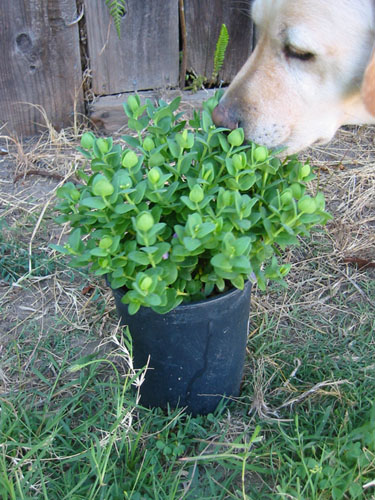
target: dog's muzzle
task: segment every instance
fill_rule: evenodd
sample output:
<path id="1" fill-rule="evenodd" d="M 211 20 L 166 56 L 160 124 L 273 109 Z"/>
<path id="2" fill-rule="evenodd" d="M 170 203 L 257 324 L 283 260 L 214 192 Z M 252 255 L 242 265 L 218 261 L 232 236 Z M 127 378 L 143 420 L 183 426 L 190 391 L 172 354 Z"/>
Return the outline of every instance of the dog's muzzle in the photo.
<path id="1" fill-rule="evenodd" d="M 224 103 L 220 102 L 214 109 L 212 113 L 212 117 L 214 122 L 216 126 L 221 127 L 227 128 L 232 130 L 239 127 L 239 120 L 238 113 L 232 108 L 226 107 Z"/>

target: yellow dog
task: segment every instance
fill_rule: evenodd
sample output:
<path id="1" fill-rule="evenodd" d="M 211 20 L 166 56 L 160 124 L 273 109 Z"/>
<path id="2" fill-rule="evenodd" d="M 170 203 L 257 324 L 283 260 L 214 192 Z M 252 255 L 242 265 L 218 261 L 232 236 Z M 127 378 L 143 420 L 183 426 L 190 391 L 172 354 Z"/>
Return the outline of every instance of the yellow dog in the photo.
<path id="1" fill-rule="evenodd" d="M 315 143 L 328 142 L 342 124 L 375 124 L 375 0 L 255 0 L 252 9 L 252 16 L 259 34 L 256 49 L 234 79 L 213 115 L 216 124 L 230 128 L 243 127 L 247 138 L 269 147 L 287 147 L 287 153 L 293 153 Z"/>

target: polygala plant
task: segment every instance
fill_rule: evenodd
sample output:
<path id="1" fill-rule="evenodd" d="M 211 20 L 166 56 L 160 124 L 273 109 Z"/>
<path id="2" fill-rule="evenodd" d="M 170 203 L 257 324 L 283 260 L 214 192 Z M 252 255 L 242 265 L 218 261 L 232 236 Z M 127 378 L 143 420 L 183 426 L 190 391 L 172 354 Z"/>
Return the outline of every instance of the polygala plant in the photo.
<path id="1" fill-rule="evenodd" d="M 282 252 L 287 246 L 298 244 L 298 235 L 306 235 L 312 226 L 325 223 L 329 218 L 322 192 L 310 197 L 306 192 L 306 184 L 315 177 L 308 163 L 303 164 L 294 156 L 282 161 L 263 146 L 245 142 L 243 130 L 239 128 L 230 132 L 213 124 L 211 113 L 221 97 L 218 93 L 203 104 L 203 112 L 194 112 L 193 119 L 186 123 L 178 111 L 180 97 L 168 104 L 162 100 L 155 106 L 149 99 L 142 105 L 138 96 L 130 96 L 125 106 L 129 128 L 135 131 L 135 136 L 126 135 L 115 145 L 112 138 L 96 138 L 92 132 L 83 133 L 80 151 L 89 160 L 90 170 L 82 169 L 77 172 L 82 184 L 67 183 L 56 192 L 61 200 L 57 206 L 59 223 L 68 223 L 72 229 L 65 246 L 54 245 L 54 249 L 71 256 L 71 265 L 78 267 L 88 266 L 96 276 L 104 275 L 113 289 L 124 288 L 123 302 L 128 304 L 129 314 L 135 314 L 141 306 L 151 307 L 157 313 L 166 313 L 183 302 L 198 301 L 235 287 L 241 289 L 250 276 L 256 279 L 260 288 L 264 290 L 267 280 L 282 280 L 291 266 L 282 262 Z"/>

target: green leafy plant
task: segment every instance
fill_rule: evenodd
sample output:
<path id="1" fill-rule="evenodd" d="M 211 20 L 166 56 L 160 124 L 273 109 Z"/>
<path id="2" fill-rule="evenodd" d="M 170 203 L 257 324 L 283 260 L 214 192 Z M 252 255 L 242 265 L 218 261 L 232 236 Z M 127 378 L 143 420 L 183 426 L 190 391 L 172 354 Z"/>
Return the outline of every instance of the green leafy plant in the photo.
<path id="1" fill-rule="evenodd" d="M 226 51 L 229 40 L 229 36 L 228 31 L 225 24 L 222 24 L 214 55 L 214 67 L 213 72 L 211 77 L 211 81 L 215 82 L 217 78 L 219 72 L 224 64 L 225 56 Z"/>
<path id="2" fill-rule="evenodd" d="M 122 137 L 125 144 L 114 144 L 112 138 L 97 138 L 89 131 L 82 136 L 81 151 L 91 164 L 91 172 L 77 172 L 84 184 L 77 186 L 69 182 L 59 189 L 57 194 L 62 200 L 56 207 L 61 214 L 57 219 L 60 224 L 69 223 L 72 229 L 65 246 L 52 246 L 57 250 L 71 256 L 71 265 L 78 267 L 90 265 L 95 276 L 105 275 L 113 288 L 125 287 L 124 303 L 129 304 L 129 312 L 133 315 L 142 306 L 148 306 L 160 313 L 165 313 L 183 302 L 200 300 L 234 287 L 242 289 L 249 276 L 255 277 L 263 290 L 268 279 L 281 280 L 291 266 L 286 263 L 279 263 L 277 258 L 286 247 L 298 243 L 297 235 L 307 235 L 311 226 L 324 223 L 331 217 L 325 211 L 325 200 L 320 192 L 314 198 L 306 193 L 306 182 L 314 178 L 309 163 L 301 164 L 295 156 L 282 161 L 264 147 L 244 142 L 244 131 L 240 128 L 230 132 L 213 124 L 211 113 L 221 96 L 217 93 L 205 103 L 201 113 L 196 112 L 188 127 L 178 110 L 180 99 L 176 99 L 169 104 L 161 100 L 156 107 L 149 99 L 142 106 L 138 96 L 130 96 L 124 107 L 129 119 L 128 126 L 135 131 L 136 137 L 126 135 Z"/>
<path id="3" fill-rule="evenodd" d="M 192 78 L 191 84 L 186 88 L 190 88 L 193 92 L 197 92 L 201 88 L 204 86 L 211 87 L 217 84 L 218 75 L 224 63 L 227 46 L 229 42 L 229 36 L 228 31 L 225 24 L 222 24 L 219 36 L 217 41 L 214 55 L 213 70 L 211 77 L 212 78 L 208 78 L 203 75 L 198 75 L 193 73 Z"/>
<path id="4" fill-rule="evenodd" d="M 125 0 L 104 0 L 114 21 L 115 26 L 118 37 L 121 38 L 121 25 L 122 19 L 127 11 L 126 4 Z"/>

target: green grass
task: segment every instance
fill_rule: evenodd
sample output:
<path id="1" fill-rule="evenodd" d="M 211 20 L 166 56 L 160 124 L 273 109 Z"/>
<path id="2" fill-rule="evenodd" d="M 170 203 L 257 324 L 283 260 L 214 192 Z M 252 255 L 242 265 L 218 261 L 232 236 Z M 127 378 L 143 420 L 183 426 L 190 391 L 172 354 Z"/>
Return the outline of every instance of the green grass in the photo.
<path id="1" fill-rule="evenodd" d="M 360 272 L 336 266 L 326 233 L 315 234 L 295 253 L 293 272 L 289 277 L 289 287 L 272 286 L 267 295 L 254 290 L 252 301 L 251 331 L 241 397 L 227 405 L 221 405 L 215 414 L 193 418 L 176 410 L 164 411 L 141 408 L 134 385 L 137 376 L 125 364 L 132 346 L 117 327 L 117 319 L 99 283 L 89 292 L 84 290 L 89 280 L 84 274 L 72 273 L 60 259 L 52 275 L 22 279 L 14 290 L 4 278 L 7 292 L 0 297 L 0 308 L 7 327 L 0 338 L 0 500 L 41 499 L 166 500 L 283 499 L 310 500 L 373 499 L 375 491 L 375 310 L 371 302 L 375 296 L 375 276 L 372 270 Z M 23 292 L 25 304 L 56 301 L 58 308 L 39 309 L 22 320 L 15 317 L 13 309 Z M 96 345 L 116 332 L 120 345 L 108 344 L 95 351 L 91 344 Z M 15 233 L 14 237 L 3 244 L 16 246 L 15 255 L 23 255 Z M 27 265 L 17 273 L 17 279 L 28 273 Z M 54 257 L 42 252 L 39 257 L 49 262 Z"/>

